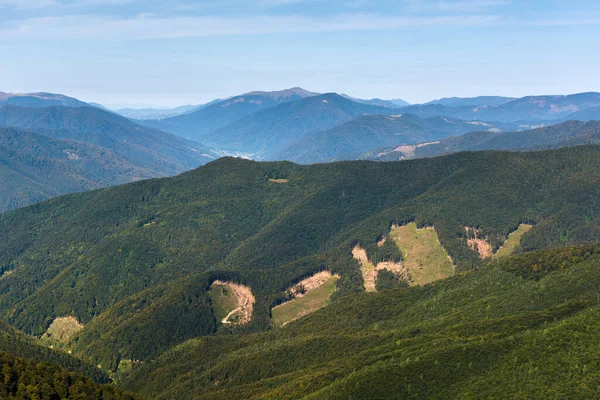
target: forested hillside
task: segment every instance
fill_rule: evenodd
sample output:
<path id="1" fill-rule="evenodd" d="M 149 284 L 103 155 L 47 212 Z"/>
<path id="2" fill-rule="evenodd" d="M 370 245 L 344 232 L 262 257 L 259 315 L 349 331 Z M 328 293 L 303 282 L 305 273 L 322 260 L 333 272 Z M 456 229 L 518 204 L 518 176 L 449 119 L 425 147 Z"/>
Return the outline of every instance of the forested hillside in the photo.
<path id="1" fill-rule="evenodd" d="M 442 245 L 460 273 L 483 265 L 479 253 L 468 245 L 464 226 L 477 227 L 495 251 L 523 221 L 535 226 L 520 241 L 524 251 L 595 242 L 600 235 L 600 147 L 584 147 L 535 153 L 480 152 L 394 163 L 350 162 L 305 166 L 285 162 L 263 163 L 231 158 L 220 159 L 198 169 L 173 178 L 156 179 L 53 199 L 33 206 L 0 214 L 0 252 L 0 313 L 5 320 L 30 334 L 41 335 L 56 317 L 72 316 L 85 325 L 82 331 L 67 345 L 78 355 L 112 370 L 124 359 L 150 360 L 163 350 L 195 336 L 213 334 L 224 327 L 214 318 L 206 292 L 215 279 L 239 282 L 250 287 L 256 300 L 251 322 L 246 326 L 226 330 L 258 331 L 270 327 L 270 307 L 284 300 L 286 289 L 312 273 L 326 269 L 341 275 L 334 298 L 362 291 L 364 282 L 351 248 L 358 243 L 373 263 L 402 258 L 391 240 L 381 247 L 377 244 L 382 235 L 388 235 L 392 225 L 415 221 L 418 226 L 434 226 Z"/>
<path id="2" fill-rule="evenodd" d="M 59 195 L 110 186 L 153 177 L 156 173 L 152 168 L 140 166 L 120 154 L 105 148 L 79 141 L 55 139 L 29 131 L 11 128 L 0 128 L 0 173 L 2 177 L 0 181 L 0 211 L 21 207 Z"/>
<path id="3" fill-rule="evenodd" d="M 384 161 L 436 156 L 464 151 L 499 150 L 513 150 L 517 151 L 534 150 L 541 150 L 591 144 L 600 144 L 600 122 L 592 121 L 586 123 L 578 121 L 568 121 L 563 123 L 547 127 L 518 132 L 495 132 L 477 131 L 458 136 L 445 138 L 434 143 L 422 143 L 417 145 L 399 146 L 385 149 L 381 148 L 353 157 L 359 159 L 363 158 Z"/>
<path id="4" fill-rule="evenodd" d="M 34 360 L 38 362 L 55 365 L 63 369 L 85 376 L 98 383 L 106 383 L 110 380 L 107 375 L 99 369 L 78 359 L 72 357 L 65 353 L 51 349 L 46 345 L 41 343 L 34 338 L 16 330 L 4 322 L 0 321 L 0 353 L 4 353 L 9 354 L 17 358 Z"/>
<path id="5" fill-rule="evenodd" d="M 101 400 L 132 400 L 140 398 L 132 393 L 127 393 L 112 385 L 100 385 L 82 375 L 72 373 L 57 366 L 40 362 L 36 360 L 27 360 L 15 357 L 7 353 L 0 352 L 0 365 L 2 365 L 2 380 L 0 384 L 0 397 L 7 400 L 34 399 L 49 399 L 74 400 L 78 399 Z"/>
<path id="6" fill-rule="evenodd" d="M 37 93 L 10 93 L 0 92 L 0 107 L 9 105 L 27 107 L 35 107 L 37 108 L 53 106 L 78 107 L 88 107 L 90 105 L 77 99 L 60 94 L 48 93 L 43 92 Z"/>
<path id="7" fill-rule="evenodd" d="M 202 141 L 219 129 L 224 127 L 251 114 L 285 103 L 318 95 L 297 87 L 285 90 L 270 92 L 259 91 L 251 92 L 219 101 L 185 114 L 176 116 L 159 121 L 143 121 L 146 125 L 158 128 L 193 140 Z"/>
<path id="8" fill-rule="evenodd" d="M 600 389 L 599 346 L 597 338 L 600 322 L 597 288 L 600 283 L 600 249 L 597 245 L 536 252 L 490 264 L 475 271 L 422 287 L 357 294 L 338 300 L 320 311 L 280 329 L 258 334 L 210 337 L 190 340 L 137 369 L 124 386 L 156 399 L 306 398 L 310 399 L 387 398 L 409 399 L 490 398 L 594 398 Z"/>
<path id="9" fill-rule="evenodd" d="M 0 184 L 0 211 L 19 207 L 59 195 L 156 177 L 168 176 L 194 168 L 216 158 L 216 153 L 202 145 L 170 134 L 136 124 L 127 119 L 113 113 L 89 106 L 75 107 L 58 106 L 38 108 L 5 106 L 0 108 L 0 166 L 2 177 Z"/>
<path id="10" fill-rule="evenodd" d="M 324 131 L 314 133 L 302 138 L 271 158 L 288 160 L 301 163 L 327 162 L 342 159 L 351 159 L 362 153 L 367 149 L 381 148 L 387 146 L 407 145 L 441 140 L 450 136 L 461 135 L 474 130 L 493 132 L 510 131 L 518 127 L 513 124 L 489 123 L 478 121 L 465 121 L 450 119 L 443 117 L 420 118 L 409 114 L 399 114 L 395 115 L 363 115 Z"/>
<path id="11" fill-rule="evenodd" d="M 226 150 L 231 153 L 239 153 L 250 154 L 256 159 L 273 159 L 275 155 L 297 141 L 309 134 L 325 130 L 365 114 L 397 114 L 397 109 L 368 104 L 358 103 L 333 93 L 316 96 L 311 96 L 300 100 L 288 102 L 256 112 L 225 126 L 204 138 L 203 143 L 208 146 Z"/>

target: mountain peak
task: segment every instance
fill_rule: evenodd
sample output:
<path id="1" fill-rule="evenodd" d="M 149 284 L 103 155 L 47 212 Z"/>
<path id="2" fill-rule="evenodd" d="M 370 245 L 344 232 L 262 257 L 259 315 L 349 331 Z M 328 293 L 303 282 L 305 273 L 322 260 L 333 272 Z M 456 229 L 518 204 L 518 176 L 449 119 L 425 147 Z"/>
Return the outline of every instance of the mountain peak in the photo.
<path id="1" fill-rule="evenodd" d="M 71 107 L 81 107 L 88 106 L 90 105 L 75 98 L 64 95 L 45 92 L 27 93 L 10 93 L 0 92 L 0 106 L 5 105 L 15 105 L 27 107 L 43 107 L 57 105 Z"/>
<path id="2" fill-rule="evenodd" d="M 260 95 L 269 97 L 275 100 L 280 100 L 287 99 L 295 97 L 299 98 L 303 98 L 315 96 L 319 95 L 319 93 L 311 92 L 299 87 L 295 87 L 291 88 L 277 91 L 253 91 L 243 94 L 246 95 Z"/>

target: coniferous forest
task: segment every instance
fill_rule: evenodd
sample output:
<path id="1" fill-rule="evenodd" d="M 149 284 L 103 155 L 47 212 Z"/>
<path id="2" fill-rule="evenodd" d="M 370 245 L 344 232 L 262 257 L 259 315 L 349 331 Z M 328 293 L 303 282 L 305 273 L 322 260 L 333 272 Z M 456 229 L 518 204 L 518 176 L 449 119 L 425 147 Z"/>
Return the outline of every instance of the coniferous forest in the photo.
<path id="1" fill-rule="evenodd" d="M 550 393 L 553 398 L 586 398 L 596 392 L 598 364 L 595 339 L 599 253 L 596 243 L 600 227 L 600 147 L 588 146 L 531 153 L 481 152 L 391 163 L 349 162 L 304 166 L 285 162 L 263 163 L 227 157 L 176 177 L 150 180 L 61 197 L 0 215 L 0 233 L 7 239 L 0 244 L 0 314 L 6 323 L 2 346 L 12 383 L 2 389 L 17 399 L 26 388 L 51 387 L 61 396 L 91 393 L 98 398 L 127 398 L 114 385 L 145 398 L 439 398 L 539 396 Z M 412 285 L 384 269 L 376 280 L 377 293 L 365 293 L 360 264 L 352 255 L 353 246 L 364 248 L 371 263 L 403 261 L 404 254 L 389 236 L 392 228 L 410 223 L 433 228 L 455 266 L 455 276 L 423 286 Z M 289 287 L 324 269 L 341 276 L 327 307 L 278 329 L 272 325 L 270 309 L 286 300 Z M 250 288 L 255 298 L 251 321 L 244 325 L 226 324 L 217 319 L 209 290 L 215 280 L 237 282 Z M 495 252 L 522 222 L 534 226 L 522 238 L 515 255 L 492 262 L 468 245 L 467 227 L 474 227 Z M 84 327 L 63 343 L 38 340 L 56 318 L 73 315 Z M 34 378 L 31 371 L 56 378 Z"/>

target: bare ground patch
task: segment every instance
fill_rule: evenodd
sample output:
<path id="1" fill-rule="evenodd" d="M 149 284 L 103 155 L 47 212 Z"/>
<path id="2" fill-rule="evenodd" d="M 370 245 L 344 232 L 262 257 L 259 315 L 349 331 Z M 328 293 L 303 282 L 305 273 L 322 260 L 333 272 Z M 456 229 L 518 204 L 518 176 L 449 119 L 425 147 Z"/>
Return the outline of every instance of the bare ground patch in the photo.
<path id="1" fill-rule="evenodd" d="M 246 286 L 232 282 L 226 282 L 217 280 L 211 285 L 217 285 L 227 287 L 233 293 L 237 307 L 230 311 L 220 322 L 224 324 L 246 324 L 251 320 L 253 307 L 255 300 L 250 288 Z"/>
<path id="2" fill-rule="evenodd" d="M 338 275 L 333 275 L 328 271 L 323 271 L 303 280 L 289 290 L 289 294 L 294 298 L 271 309 L 273 323 L 277 326 L 283 326 L 291 322 L 316 311 L 326 306 L 331 296 L 335 290 L 335 283 L 339 277 Z"/>
<path id="3" fill-rule="evenodd" d="M 473 250 L 477 251 L 482 259 L 492 256 L 492 248 L 490 244 L 486 238 L 482 237 L 479 229 L 466 226 L 464 228 L 467 234 L 467 243 L 469 247 Z"/>
<path id="4" fill-rule="evenodd" d="M 409 280 L 409 275 L 407 270 L 402 263 L 391 262 L 391 261 L 380 262 L 376 265 L 373 265 L 368 259 L 365 249 L 356 244 L 352 251 L 353 257 L 358 260 L 361 266 L 361 270 L 363 277 L 365 291 L 370 292 L 375 292 L 376 288 L 375 286 L 378 274 L 378 271 L 386 269 L 397 274 L 402 278 Z"/>
<path id="5" fill-rule="evenodd" d="M 301 297 L 324 284 L 326 282 L 333 276 L 330 271 L 322 271 L 311 276 L 301 281 L 296 285 L 290 289 L 290 294 L 296 297 Z M 339 278 L 336 274 L 335 276 Z"/>
<path id="6" fill-rule="evenodd" d="M 530 230 L 534 226 L 527 224 L 520 224 L 518 228 L 513 232 L 511 232 L 500 248 L 494 253 L 490 244 L 487 238 L 483 237 L 479 229 L 466 226 L 464 228 L 467 235 L 467 243 L 470 248 L 478 252 L 481 259 L 490 257 L 493 259 L 497 259 L 512 254 L 520 244 L 522 236 Z"/>
<path id="7" fill-rule="evenodd" d="M 83 329 L 84 325 L 79 322 L 74 316 L 67 316 L 55 318 L 47 330 L 41 338 L 55 340 L 63 343 L 67 343 L 76 333 Z"/>

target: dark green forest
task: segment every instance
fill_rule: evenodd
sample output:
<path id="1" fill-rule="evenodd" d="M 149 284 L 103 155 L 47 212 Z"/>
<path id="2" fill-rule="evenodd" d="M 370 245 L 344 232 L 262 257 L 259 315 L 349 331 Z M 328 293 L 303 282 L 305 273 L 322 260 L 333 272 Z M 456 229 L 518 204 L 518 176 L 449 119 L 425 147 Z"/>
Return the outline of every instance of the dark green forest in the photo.
<path id="1" fill-rule="evenodd" d="M 554 367 L 575 356 L 559 351 L 565 328 L 580 332 L 584 323 L 592 330 L 597 294 L 593 291 L 598 250 L 593 245 L 600 235 L 600 147 L 587 146 L 532 153 L 481 152 L 390 163 L 359 161 L 306 166 L 283 162 L 263 163 L 227 157 L 172 178 L 156 179 L 60 197 L 0 215 L 0 271 L 0 319 L 32 336 L 41 336 L 55 318 L 72 315 L 86 326 L 64 347 L 81 360 L 67 357 L 83 365 L 64 368 L 91 376 L 85 365 L 98 365 L 117 379 L 118 384 L 149 398 L 221 398 L 267 397 L 364 398 L 368 390 L 377 398 L 397 392 L 398 397 L 504 397 L 489 390 L 511 386 L 516 393 L 533 397 L 547 389 L 558 397 L 582 397 L 594 391 L 594 357 L 582 365 L 572 393 L 561 392 L 559 383 L 568 379 L 559 373 L 555 384 L 530 377 L 548 377 Z M 399 249 L 390 239 L 380 248 L 376 242 L 394 226 L 415 221 L 418 227 L 433 226 L 456 266 L 457 276 L 428 286 L 408 288 L 391 273 L 382 273 L 377 283 L 380 294 L 364 293 L 362 274 L 350 250 L 359 243 L 373 263 L 403 258 Z M 284 301 L 287 289 L 309 275 L 325 269 L 340 275 L 331 305 L 280 330 L 272 327 L 269 308 Z M 217 278 L 249 285 L 256 299 L 251 323 L 243 326 L 225 326 L 215 319 L 207 289 Z M 491 264 L 468 246 L 464 226 L 475 227 L 496 250 L 521 223 L 533 224 L 533 229 L 524 235 L 517 256 Z M 540 367 L 541 350 L 557 358 Z M 134 361 L 131 370 L 116 372 L 121 361 Z M 593 344 L 581 342 L 580 356 L 592 352 Z M 12 353 L 16 357 L 31 358 L 63 366 L 62 362 Z M 388 376 L 402 377 L 390 383 Z"/>
<path id="2" fill-rule="evenodd" d="M 0 352 L 0 364 L 2 368 L 0 386 L 0 398 L 8 400 L 35 399 L 44 400 L 73 399 L 106 400 L 134 400 L 140 397 L 123 391 L 112 385 L 100 385 L 81 375 L 74 374 L 53 365 L 17 358 L 7 353 Z"/>
<path id="3" fill-rule="evenodd" d="M 595 398 L 600 390 L 600 346 L 597 338 L 600 331 L 600 307 L 597 287 L 600 283 L 600 246 L 587 246 L 534 252 L 487 265 L 479 269 L 422 287 L 388 290 L 377 293 L 358 293 L 339 300 L 319 311 L 280 329 L 254 334 L 206 337 L 190 340 L 137 369 L 123 385 L 155 399 L 230 399 L 234 398 L 281 399 L 380 399 L 516 398 L 573 399 Z"/>

